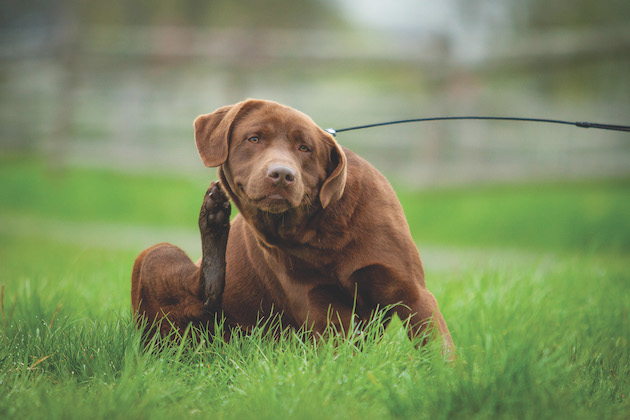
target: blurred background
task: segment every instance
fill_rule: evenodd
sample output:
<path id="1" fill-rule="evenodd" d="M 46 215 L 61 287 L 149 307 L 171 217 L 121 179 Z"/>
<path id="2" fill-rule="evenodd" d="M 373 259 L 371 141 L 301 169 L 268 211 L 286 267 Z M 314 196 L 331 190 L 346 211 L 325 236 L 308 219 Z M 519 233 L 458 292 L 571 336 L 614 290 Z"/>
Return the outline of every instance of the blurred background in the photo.
<path id="1" fill-rule="evenodd" d="M 27 0 L 4 3 L 0 17 L 0 150 L 4 156 L 37 156 L 53 167 L 80 166 L 196 176 L 205 172 L 193 143 L 192 122 L 196 116 L 249 97 L 275 100 L 307 112 L 321 126 L 338 128 L 393 119 L 464 115 L 518 116 L 620 124 L 630 124 L 630 3 L 626 0 L 454 0 L 430 1 L 408 0 L 274 0 L 263 2 L 252 0 L 144 0 L 132 1 Z M 483 122 L 442 122 L 402 125 L 340 134 L 337 141 L 366 157 L 395 182 L 415 187 L 530 180 L 626 177 L 630 172 L 630 139 L 629 134 L 542 124 Z"/>
<path id="2" fill-rule="evenodd" d="M 292 344 L 272 347 L 236 340 L 236 353 L 219 354 L 215 344 L 175 357 L 144 358 L 130 332 L 130 277 L 134 260 L 143 249 L 164 240 L 179 246 L 195 261 L 201 256 L 198 221 L 202 197 L 217 171 L 203 167 L 193 140 L 193 120 L 199 115 L 250 97 L 274 100 L 306 112 L 323 128 L 337 128 L 409 118 L 472 115 L 543 118 L 630 125 L 630 0 L 2 0 L 0 11 L 0 418 L 99 418 L 124 412 L 124 418 L 149 418 L 153 409 L 162 418 L 172 413 L 232 418 L 264 404 L 257 416 L 295 417 L 311 409 L 341 417 L 334 400 L 355 400 L 344 412 L 410 417 L 429 407 L 477 417 L 531 417 L 542 412 L 544 418 L 628 418 L 630 321 L 630 133 L 545 124 L 459 121 L 419 123 L 340 133 L 336 140 L 373 162 L 394 185 L 423 260 L 428 286 L 439 302 L 459 350 L 462 370 L 434 370 L 432 356 L 408 354 L 410 366 L 426 366 L 414 373 L 406 368 L 403 353 L 391 352 L 392 362 L 363 370 L 363 355 L 338 381 L 317 374 L 336 351 L 322 351 L 319 360 L 295 352 L 294 363 L 274 355 L 258 366 L 268 349 L 301 349 Z M 378 387 L 347 390 L 355 376 Z M 430 404 L 417 399 L 430 384 Z"/>
<path id="3" fill-rule="evenodd" d="M 201 255 L 197 223 L 202 196 L 217 171 L 203 167 L 194 144 L 192 122 L 199 115 L 249 97 L 274 100 L 306 112 L 322 127 L 338 128 L 407 118 L 476 115 L 528 117 L 630 125 L 630 0 L 386 0 L 134 0 L 23 0 L 4 2 L 0 16 L 0 278 L 7 319 L 50 320 L 63 304 L 62 313 L 94 319 L 113 309 L 129 313 L 130 271 L 139 251 L 163 240 L 177 244 L 195 260 Z M 508 122 L 451 121 L 409 124 L 340 133 L 336 140 L 373 162 L 394 185 L 426 268 L 428 283 L 450 320 L 459 318 L 476 290 L 479 269 L 537 267 L 568 253 L 575 262 L 596 254 L 597 282 L 610 267 L 627 274 L 630 249 L 630 133 L 578 128 L 573 126 Z M 629 284 L 627 275 L 615 275 L 612 281 Z"/>

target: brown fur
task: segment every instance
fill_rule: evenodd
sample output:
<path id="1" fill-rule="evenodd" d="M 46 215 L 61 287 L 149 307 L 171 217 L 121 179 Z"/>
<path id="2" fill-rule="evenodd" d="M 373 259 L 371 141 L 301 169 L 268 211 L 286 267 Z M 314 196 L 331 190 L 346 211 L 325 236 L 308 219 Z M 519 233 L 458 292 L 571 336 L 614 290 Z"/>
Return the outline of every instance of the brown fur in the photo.
<path id="1" fill-rule="evenodd" d="M 307 323 L 317 332 L 323 332 L 329 323 L 342 327 L 350 325 L 354 306 L 356 315 L 365 321 L 377 307 L 400 303 L 394 309 L 402 319 L 409 319 L 411 335 L 422 333 L 429 324 L 435 326 L 447 349 L 454 347 L 450 334 L 433 295 L 426 289 L 423 267 L 399 201 L 387 180 L 370 164 L 347 149 L 340 147 L 331 135 L 320 129 L 305 115 L 293 109 L 268 101 L 248 100 L 199 117 L 195 121 L 195 139 L 201 157 L 206 166 L 219 166 L 218 173 L 221 185 L 240 212 L 231 223 L 225 258 L 225 286 L 221 308 L 230 324 L 248 328 L 273 312 L 282 313 L 282 323 L 298 328 Z M 193 280 L 200 270 L 177 247 L 158 245 L 143 252 L 136 261 L 132 278 L 132 301 L 134 310 L 143 310 L 142 304 L 151 310 L 142 312 L 149 318 L 165 312 L 177 323 L 208 319 L 199 307 L 204 297 Z"/>

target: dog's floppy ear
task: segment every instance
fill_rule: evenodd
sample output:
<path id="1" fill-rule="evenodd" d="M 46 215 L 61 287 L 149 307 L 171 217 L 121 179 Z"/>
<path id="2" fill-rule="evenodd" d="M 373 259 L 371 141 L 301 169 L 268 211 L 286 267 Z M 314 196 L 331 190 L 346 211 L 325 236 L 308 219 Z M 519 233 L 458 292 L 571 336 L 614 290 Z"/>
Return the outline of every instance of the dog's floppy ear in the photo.
<path id="1" fill-rule="evenodd" d="M 347 159 L 343 151 L 339 145 L 330 135 L 326 133 L 326 142 L 332 145 L 330 155 L 331 163 L 334 168 L 328 177 L 324 182 L 321 188 L 319 196 L 322 207 L 325 208 L 331 203 L 341 198 L 345 188 L 347 176 Z"/>
<path id="2" fill-rule="evenodd" d="M 225 118 L 236 105 L 231 105 L 220 108 L 209 114 L 201 115 L 194 120 L 194 135 L 197 148 L 200 156 L 206 167 L 215 167 L 220 165 L 226 161 L 228 153 L 228 143 L 229 131 L 231 124 L 231 119 Z"/>
<path id="3" fill-rule="evenodd" d="M 227 160 L 229 147 L 229 139 L 233 122 L 241 111 L 247 106 L 260 104 L 260 101 L 250 99 L 233 105 L 222 107 L 209 114 L 201 115 L 194 120 L 194 133 L 196 145 L 201 158 L 206 167 L 214 167 L 219 166 Z"/>

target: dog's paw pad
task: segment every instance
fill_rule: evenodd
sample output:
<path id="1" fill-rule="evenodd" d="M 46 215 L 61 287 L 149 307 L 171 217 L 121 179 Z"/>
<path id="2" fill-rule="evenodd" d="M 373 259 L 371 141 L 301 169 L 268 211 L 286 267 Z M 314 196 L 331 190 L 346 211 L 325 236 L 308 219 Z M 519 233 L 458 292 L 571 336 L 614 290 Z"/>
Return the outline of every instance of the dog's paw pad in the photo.
<path id="1" fill-rule="evenodd" d="M 218 181 L 212 183 L 205 194 L 203 203 L 201 208 L 199 220 L 199 226 L 202 232 L 206 232 L 210 230 L 221 229 L 229 225 L 231 210 L 231 206 L 228 197 L 223 191 Z"/>

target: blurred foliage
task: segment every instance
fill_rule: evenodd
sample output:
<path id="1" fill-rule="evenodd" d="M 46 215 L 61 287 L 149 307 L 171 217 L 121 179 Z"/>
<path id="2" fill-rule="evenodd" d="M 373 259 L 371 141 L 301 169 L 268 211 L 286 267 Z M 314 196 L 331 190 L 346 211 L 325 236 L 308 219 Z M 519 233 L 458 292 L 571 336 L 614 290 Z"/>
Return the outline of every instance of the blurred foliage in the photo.
<path id="1" fill-rule="evenodd" d="M 114 0 L 103 2 L 92 0 L 27 0 L 5 4 L 0 19 L 0 26 L 13 26 L 63 23 L 70 20 L 86 25 L 183 25 L 225 27 L 272 27 L 293 29 L 336 26 L 344 20 L 338 10 L 339 1 L 329 0 L 270 0 L 263 2 L 252 0 L 231 1 L 227 0 L 140 0 L 134 1 Z M 556 27 L 573 27 L 598 26 L 624 23 L 630 20 L 630 2 L 623 0 L 607 0 L 596 2 L 588 0 L 558 0 L 551 2 L 544 0 L 528 0 L 501 2 L 494 0 L 454 0 L 461 14 L 473 20 L 502 10 L 509 18 L 513 28 L 546 29 Z"/>
<path id="2" fill-rule="evenodd" d="M 516 29 L 517 32 L 524 29 L 548 29 L 561 27 L 568 28 L 575 28 L 627 23 L 630 19 L 630 3 L 626 0 L 604 0 L 600 1 L 582 0 L 514 0 L 506 2 L 499 0 L 456 0 L 457 8 L 462 16 L 467 16 L 470 21 L 480 20 L 489 21 L 481 18 L 491 15 L 503 14 L 509 19 L 512 29 Z"/>
<path id="3" fill-rule="evenodd" d="M 228 0 L 139 0 L 135 1 L 113 0 L 107 2 L 88 0 L 42 0 L 36 1 L 28 0 L 3 5 L 3 13 L 0 18 L 0 25 L 11 26 L 19 26 L 23 24 L 53 24 L 70 20 L 85 25 L 207 25 L 219 27 L 247 26 L 262 27 L 291 28 L 319 27 L 339 22 L 331 1 L 321 0 L 268 0 L 263 3 L 255 0 L 232 1 Z"/>
<path id="4" fill-rule="evenodd" d="M 613 24 L 627 23 L 630 19 L 630 2 L 626 0 L 606 0 L 602 1 L 582 0 L 556 0 L 552 1 L 544 0 L 511 1 L 511 10 L 516 22 L 534 29 L 544 29 L 561 26 L 568 27 L 603 26 Z"/>

